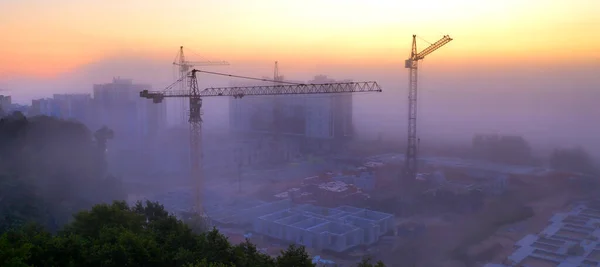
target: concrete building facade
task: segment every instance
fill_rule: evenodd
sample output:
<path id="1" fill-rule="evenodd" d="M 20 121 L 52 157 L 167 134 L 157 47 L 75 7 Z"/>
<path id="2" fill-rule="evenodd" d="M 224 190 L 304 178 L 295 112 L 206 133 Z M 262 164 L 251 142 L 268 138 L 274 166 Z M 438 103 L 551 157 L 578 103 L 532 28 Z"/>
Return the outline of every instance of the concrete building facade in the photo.
<path id="1" fill-rule="evenodd" d="M 360 245 L 370 245 L 378 241 L 380 237 L 394 230 L 394 216 L 390 214 L 348 206 L 341 206 L 337 208 L 327 208 L 304 204 L 288 209 L 282 210 L 256 218 L 254 224 L 254 231 L 264 235 L 313 248 L 338 252 L 342 252 Z"/>
<path id="2" fill-rule="evenodd" d="M 217 227 L 240 228 L 252 231 L 253 233 L 291 243 L 299 244 L 320 250 L 342 252 L 360 245 L 371 245 L 379 241 L 382 236 L 395 232 L 395 220 L 394 215 L 376 211 L 344 205 L 333 208 L 322 207 L 309 204 L 297 204 L 289 198 L 271 202 L 265 202 L 253 199 L 232 199 L 207 190 L 203 195 L 205 211 Z M 153 199 L 164 204 L 168 210 L 177 213 L 191 209 L 192 193 L 188 187 Z"/>
<path id="3" fill-rule="evenodd" d="M 301 95 L 245 97 L 241 99 L 231 99 L 229 107 L 230 121 L 230 129 L 235 132 L 250 133 L 275 133 L 277 128 L 284 135 L 300 136 L 309 138 L 329 140 L 333 139 L 348 138 L 352 137 L 352 94 L 342 94 L 340 95 Z M 307 83 L 316 83 L 350 82 L 350 80 L 338 81 L 331 79 L 324 75 L 319 75 Z M 246 86 L 258 84 L 232 84 L 232 86 Z M 276 125 L 276 116 L 280 116 L 280 123 Z M 272 85 L 269 83 L 262 83 L 261 85 Z M 276 106 L 280 107 L 277 113 Z"/>
<path id="4" fill-rule="evenodd" d="M 64 119 L 72 119 L 88 124 L 93 113 L 93 110 L 91 104 L 91 94 L 54 94 L 53 97 L 54 102 L 60 112 L 60 117 Z"/>
<path id="5" fill-rule="evenodd" d="M 41 99 L 34 99 L 29 110 L 28 115 L 33 116 L 42 115 L 54 117 L 58 118 L 62 118 L 62 113 L 59 106 L 56 101 L 52 98 L 43 98 Z"/>
<path id="6" fill-rule="evenodd" d="M 139 97 L 139 92 L 143 90 L 151 90 L 151 86 L 144 84 L 136 84 L 130 79 L 123 79 L 117 76 L 111 83 L 101 84 L 95 84 L 93 87 L 93 101 L 95 112 L 95 127 L 100 127 L 105 125 L 114 130 L 116 134 L 115 141 L 132 145 L 139 144 L 144 140 L 155 137 L 159 131 L 166 127 L 166 105 L 155 104 Z"/>
<path id="7" fill-rule="evenodd" d="M 1 95 L 0 96 L 0 108 L 5 112 L 9 112 L 12 107 L 12 100 L 11 96 Z"/>

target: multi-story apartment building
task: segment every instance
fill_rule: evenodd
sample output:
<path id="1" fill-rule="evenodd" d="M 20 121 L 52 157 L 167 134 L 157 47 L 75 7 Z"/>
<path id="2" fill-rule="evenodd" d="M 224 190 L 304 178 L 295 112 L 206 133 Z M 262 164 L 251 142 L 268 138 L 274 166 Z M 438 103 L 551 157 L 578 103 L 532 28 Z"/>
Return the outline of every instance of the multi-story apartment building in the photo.
<path id="1" fill-rule="evenodd" d="M 0 95 L 0 108 L 5 112 L 9 112 L 12 107 L 12 100 L 11 96 Z"/>
<path id="2" fill-rule="evenodd" d="M 61 112 L 60 116 L 64 119 L 73 119 L 87 124 L 91 122 L 91 116 L 93 112 L 91 105 L 91 94 L 54 94 L 53 99 L 55 104 Z"/>
<path id="3" fill-rule="evenodd" d="M 284 135 L 290 135 L 301 136 L 313 139 L 346 139 L 352 137 L 352 94 L 336 94 L 334 95 L 301 95 L 245 97 L 241 99 L 231 99 L 229 107 L 230 123 L 230 129 L 235 132 L 274 133 L 278 132 Z M 320 74 L 307 83 L 319 83 L 348 82 L 348 80 L 342 81 L 336 81 Z M 244 86 L 247 84 L 232 84 L 232 86 Z"/>
<path id="4" fill-rule="evenodd" d="M 32 103 L 28 112 L 28 116 L 33 116 L 42 115 L 55 117 L 62 118 L 62 113 L 59 106 L 53 98 L 43 98 L 41 99 L 36 99 L 32 100 Z"/>
<path id="5" fill-rule="evenodd" d="M 114 78 L 112 83 L 100 84 L 93 85 L 93 103 L 95 111 L 95 118 L 94 120 L 96 127 L 107 126 L 114 130 L 117 137 L 115 141 L 130 144 L 137 144 L 149 138 L 154 138 L 158 132 L 166 127 L 166 105 L 155 104 L 150 101 L 139 97 L 139 92 L 143 90 L 151 90 L 151 86 L 144 84 L 136 84 L 130 79 Z"/>
<path id="6" fill-rule="evenodd" d="M 28 113 L 29 116 L 44 115 L 64 119 L 70 119 L 79 121 L 89 126 L 91 122 L 93 111 L 91 103 L 91 94 L 54 94 L 52 98 L 45 98 L 32 100 Z"/>

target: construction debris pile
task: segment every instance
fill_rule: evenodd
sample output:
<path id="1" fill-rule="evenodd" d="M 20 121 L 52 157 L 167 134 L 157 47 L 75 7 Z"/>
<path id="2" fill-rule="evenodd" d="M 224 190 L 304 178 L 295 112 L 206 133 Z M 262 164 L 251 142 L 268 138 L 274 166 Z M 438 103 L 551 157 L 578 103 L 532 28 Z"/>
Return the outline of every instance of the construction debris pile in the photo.
<path id="1" fill-rule="evenodd" d="M 374 175 L 365 172 L 358 175 L 346 175 L 336 174 L 332 172 L 326 172 L 318 176 L 313 176 L 305 178 L 300 182 L 300 186 L 290 188 L 283 192 L 280 192 L 274 195 L 274 199 L 291 199 L 294 203 L 303 204 L 311 203 L 329 207 L 333 207 L 350 203 L 355 203 L 369 198 L 369 194 L 363 192 L 373 189 Z"/>

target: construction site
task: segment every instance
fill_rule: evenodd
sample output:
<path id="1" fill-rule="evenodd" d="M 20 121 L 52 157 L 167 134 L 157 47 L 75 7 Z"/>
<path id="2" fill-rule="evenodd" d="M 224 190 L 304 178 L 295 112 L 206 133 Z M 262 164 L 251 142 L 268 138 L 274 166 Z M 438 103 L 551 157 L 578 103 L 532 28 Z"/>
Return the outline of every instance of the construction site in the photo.
<path id="1" fill-rule="evenodd" d="M 575 173 L 553 170 L 545 166 L 488 160 L 481 157 L 463 158 L 421 153 L 417 131 L 417 72 L 419 60 L 453 40 L 446 36 L 419 52 L 413 35 L 413 48 L 405 66 L 409 71 L 407 140 L 404 153 L 353 138 L 352 104 L 360 98 L 360 93 L 377 93 L 383 91 L 376 82 L 337 81 L 320 74 L 308 82 L 286 80 L 280 74 L 276 61 L 273 78 L 255 78 L 195 69 L 194 66 L 228 65 L 227 62 L 190 62 L 185 60 L 182 47 L 179 60 L 174 63 L 180 68 L 180 78 L 163 91 L 141 91 L 140 96 L 160 105 L 164 99 L 184 99 L 185 122 L 190 124 L 190 130 L 177 133 L 177 140 L 187 140 L 178 147 L 165 143 L 165 153 L 169 153 L 173 181 L 184 181 L 151 195 L 141 192 L 142 198 L 158 201 L 174 214 L 199 213 L 233 242 L 252 241 L 264 253 L 276 255 L 289 244 L 302 244 L 325 265 L 353 263 L 366 255 L 392 263 L 402 262 L 409 266 L 482 266 L 491 262 L 499 262 L 497 266 L 521 266 L 528 256 L 556 262 L 569 257 L 561 251 L 570 237 L 560 237 L 561 246 L 530 237 L 518 241 L 522 236 L 541 230 L 553 212 L 590 196 L 590 190 L 596 186 L 588 177 Z M 229 133 L 202 134 L 202 113 L 202 101 L 208 97 L 229 97 Z M 231 87 L 199 89 L 196 76 L 202 74 L 219 75 L 255 81 L 253 85 L 249 82 L 233 82 Z M 579 208 L 576 215 L 560 215 L 573 221 L 561 223 L 570 231 L 581 228 L 591 235 L 590 218 L 576 218 L 581 211 L 590 209 Z M 585 245 L 585 256 L 580 255 L 576 265 L 526 265 L 531 266 L 580 266 L 581 262 L 591 263 L 592 245 Z M 484 141 L 499 138 L 480 139 L 473 148 L 474 154 L 486 152 Z M 552 255 L 535 246 L 556 246 Z M 518 243 L 520 248 L 511 255 L 514 243 Z"/>

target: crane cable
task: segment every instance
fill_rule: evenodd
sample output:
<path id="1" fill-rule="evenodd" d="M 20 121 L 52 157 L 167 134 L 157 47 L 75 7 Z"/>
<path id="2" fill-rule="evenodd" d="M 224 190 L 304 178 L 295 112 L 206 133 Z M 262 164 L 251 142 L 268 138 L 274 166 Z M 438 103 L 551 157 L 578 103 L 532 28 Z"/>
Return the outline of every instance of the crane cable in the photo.
<path id="1" fill-rule="evenodd" d="M 251 77 L 237 75 L 222 73 L 214 72 L 199 70 L 195 70 L 195 71 L 204 73 L 209 74 L 224 76 L 230 77 L 237 78 L 245 79 L 262 81 L 269 82 L 283 83 L 287 84 L 302 85 L 306 85 L 303 83 L 298 83 L 292 82 L 280 81 L 268 79 L 255 78 Z"/>
<path id="2" fill-rule="evenodd" d="M 171 89 L 176 85 L 181 82 L 187 77 L 186 76 L 182 77 L 181 77 L 171 84 L 161 91 L 164 92 L 165 92 Z"/>
<path id="3" fill-rule="evenodd" d="M 419 36 L 416 37 L 423 41 L 429 44 L 430 45 L 434 44 L 428 41 L 423 38 L 422 38 Z"/>
<path id="4" fill-rule="evenodd" d="M 214 72 L 199 70 L 198 71 L 197 69 L 193 71 L 209 74 L 224 76 L 236 78 L 237 78 L 262 81 L 288 84 L 297 85 L 307 85 L 303 83 L 298 83 L 282 81 L 267 79 L 256 78 L 244 76 L 230 74 Z M 186 76 L 180 78 L 168 86 L 162 91 L 165 92 L 171 89 L 177 84 L 187 78 L 187 74 Z"/>

